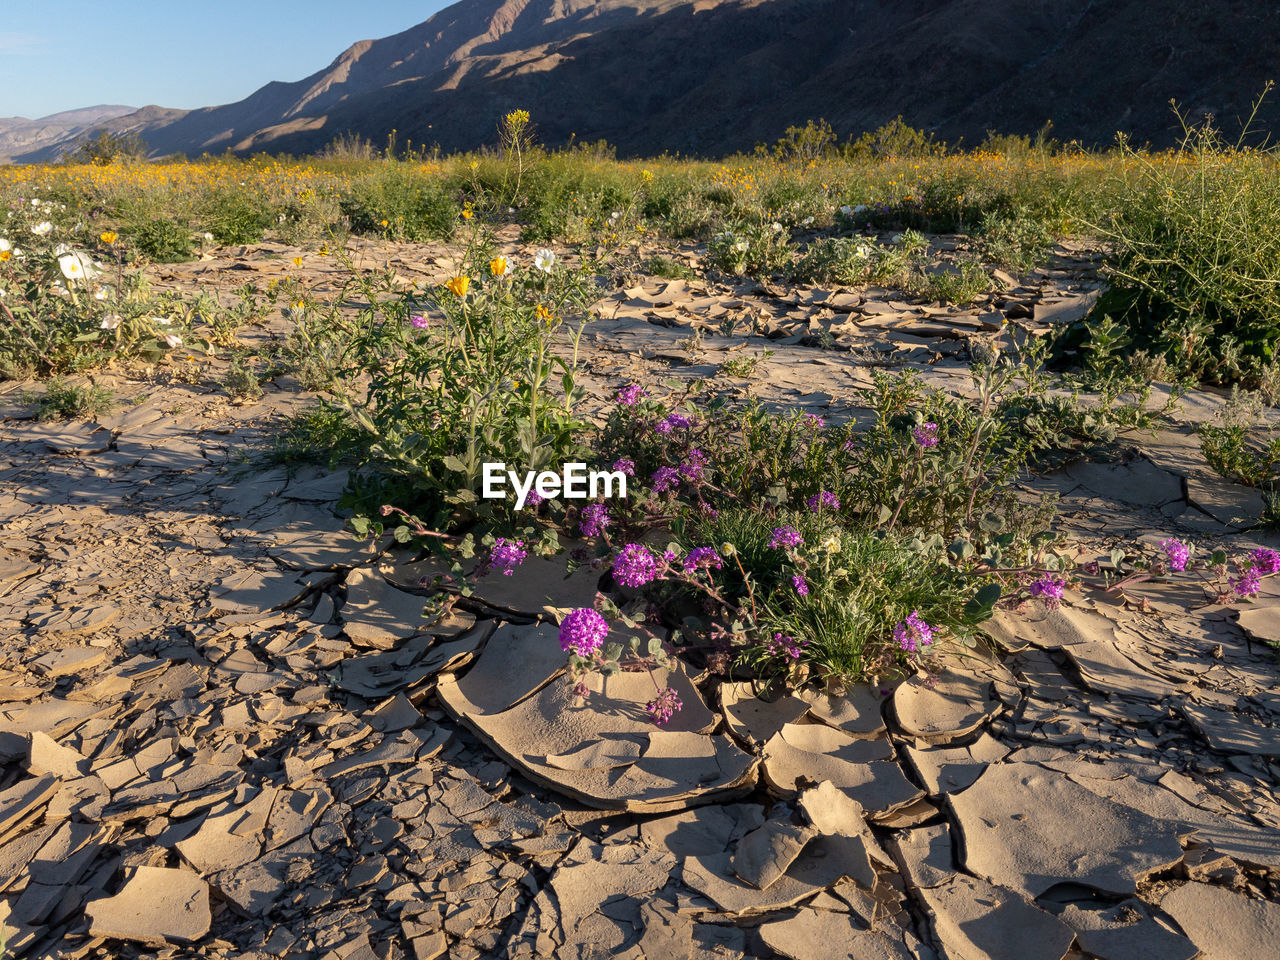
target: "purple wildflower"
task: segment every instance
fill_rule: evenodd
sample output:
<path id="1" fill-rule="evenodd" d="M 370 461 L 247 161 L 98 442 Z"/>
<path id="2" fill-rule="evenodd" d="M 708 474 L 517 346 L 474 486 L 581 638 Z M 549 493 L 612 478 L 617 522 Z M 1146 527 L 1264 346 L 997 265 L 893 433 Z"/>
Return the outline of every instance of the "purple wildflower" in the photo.
<path id="1" fill-rule="evenodd" d="M 629 477 L 634 477 L 636 468 L 634 460 L 627 458 L 622 458 L 614 462 L 611 469 L 616 472 L 620 472 Z"/>
<path id="2" fill-rule="evenodd" d="M 917 610 L 913 610 L 906 620 L 895 626 L 893 630 L 893 638 L 904 652 L 915 653 L 919 647 L 930 645 L 933 638 L 933 630 L 920 616 Z"/>
<path id="3" fill-rule="evenodd" d="M 634 588 L 643 586 L 656 579 L 658 572 L 658 562 L 648 548 L 641 544 L 631 543 L 624 546 L 615 559 L 613 566 L 613 578 L 621 585 Z"/>
<path id="4" fill-rule="evenodd" d="M 692 417 L 677 413 L 673 413 L 668 416 L 664 422 L 668 424 L 670 428 L 681 429 L 687 429 L 693 426 L 696 420 Z"/>
<path id="5" fill-rule="evenodd" d="M 852 438 L 847 438 L 841 446 L 842 451 L 851 454 L 856 452 L 856 446 Z"/>
<path id="6" fill-rule="evenodd" d="M 695 481 L 700 479 L 706 467 L 707 457 L 699 448 L 690 450 L 685 460 L 679 466 L 678 471 L 686 480 Z"/>
<path id="7" fill-rule="evenodd" d="M 1170 538 L 1161 542 L 1160 546 L 1164 551 L 1168 559 L 1171 571 L 1182 571 L 1186 568 L 1190 552 L 1188 546 L 1178 540 Z"/>
<path id="8" fill-rule="evenodd" d="M 677 693 L 672 687 L 668 686 L 661 691 L 655 698 L 646 704 L 646 710 L 655 724 L 664 725 L 678 712 L 682 709 L 683 704 Z"/>
<path id="9" fill-rule="evenodd" d="M 600 503 L 592 503 L 583 508 L 580 515 L 580 531 L 584 536 L 589 537 L 603 534 L 611 523 L 611 519 L 607 507 Z"/>
<path id="10" fill-rule="evenodd" d="M 1244 598 L 1252 597 L 1259 593 L 1261 586 L 1261 570 L 1255 566 L 1250 566 L 1237 578 L 1231 578 L 1230 583 L 1237 596 Z"/>
<path id="11" fill-rule="evenodd" d="M 1280 572 L 1280 552 L 1270 548 L 1258 548 L 1249 555 L 1253 565 L 1257 567 L 1262 574 L 1267 575 Z"/>
<path id="12" fill-rule="evenodd" d="M 818 415 L 809 413 L 803 415 L 802 420 L 804 424 L 816 430 L 825 426 L 825 422 L 824 418 Z"/>
<path id="13" fill-rule="evenodd" d="M 772 536 L 768 546 L 773 549 L 785 549 L 803 545 L 804 539 L 797 529 L 789 525 L 772 529 Z"/>
<path id="14" fill-rule="evenodd" d="M 654 427 L 655 432 L 665 435 L 672 433 L 672 425 L 666 420 L 662 420 L 655 424 Z"/>
<path id="15" fill-rule="evenodd" d="M 773 639 L 766 647 L 767 654 L 775 656 L 781 655 L 793 660 L 799 660 L 801 655 L 803 646 L 807 645 L 807 640 L 797 642 L 790 636 L 775 631 Z"/>
<path id="16" fill-rule="evenodd" d="M 1060 607 L 1066 583 L 1064 579 L 1047 574 L 1031 584 L 1029 588 L 1031 596 L 1041 598 L 1048 610 L 1055 610 Z"/>
<path id="17" fill-rule="evenodd" d="M 516 567 L 520 566 L 529 557 L 524 540 L 508 540 L 504 538 L 498 538 L 491 549 L 489 563 L 490 567 L 500 570 L 503 575 L 508 576 L 512 575 Z"/>
<path id="18" fill-rule="evenodd" d="M 722 568 L 722 560 L 715 549 L 711 547 L 701 547 L 692 549 L 684 560 L 684 570 L 686 574 L 693 574 L 700 570 L 713 568 L 718 569 Z"/>
<path id="19" fill-rule="evenodd" d="M 802 575 L 797 574 L 792 576 L 792 582 L 796 593 L 800 596 L 808 596 L 810 589 L 806 580 Z"/>
<path id="20" fill-rule="evenodd" d="M 428 319 L 422 315 L 413 315 L 410 320 L 412 326 L 417 329 L 426 329 L 429 325 Z"/>
<path id="21" fill-rule="evenodd" d="M 668 467 L 660 467 L 654 473 L 652 479 L 652 487 L 655 492 L 661 493 L 671 489 L 677 486 L 679 482 L 679 471 L 674 468 Z"/>
<path id="22" fill-rule="evenodd" d="M 927 422 L 911 430 L 912 436 L 917 445 L 923 449 L 932 448 L 938 444 L 938 424 L 934 422 Z"/>
<path id="23" fill-rule="evenodd" d="M 639 384 L 632 383 L 620 389 L 615 396 L 615 401 L 619 406 L 630 407 L 634 406 L 641 398 L 647 395 Z"/>
<path id="24" fill-rule="evenodd" d="M 527 506 L 535 508 L 545 502 L 545 498 L 539 494 L 536 490 L 530 490 L 526 497 L 525 502 Z"/>
<path id="25" fill-rule="evenodd" d="M 578 608 L 567 614 L 562 621 L 559 631 L 559 639 L 562 650 L 585 658 L 590 656 L 600 649 L 609 631 L 608 623 L 600 613 L 590 608 Z"/>
<path id="26" fill-rule="evenodd" d="M 811 511 L 818 512 L 824 507 L 836 510 L 840 508 L 840 502 L 833 493 L 825 490 L 812 496 L 805 502 Z"/>

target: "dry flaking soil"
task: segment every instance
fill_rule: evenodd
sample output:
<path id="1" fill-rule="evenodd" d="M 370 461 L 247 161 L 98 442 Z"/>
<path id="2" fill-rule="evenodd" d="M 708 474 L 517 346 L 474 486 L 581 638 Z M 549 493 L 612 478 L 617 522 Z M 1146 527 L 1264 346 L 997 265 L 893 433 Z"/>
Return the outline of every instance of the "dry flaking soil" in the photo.
<path id="1" fill-rule="evenodd" d="M 1058 612 L 1001 612 L 990 626 L 998 655 L 955 663 L 938 682 L 761 703 L 745 689 L 673 673 L 686 708 L 664 732 L 642 723 L 644 691 L 601 684 L 586 711 L 567 702 L 552 622 L 559 611 L 591 600 L 592 575 L 561 581 L 542 567 L 481 585 L 472 607 L 428 628 L 415 582 L 428 570 L 382 543 L 356 541 L 332 512 L 347 476 L 311 465 L 261 465 L 280 418 L 315 401 L 282 376 L 256 402 L 233 404 L 210 374 L 195 384 L 101 376 L 127 402 L 92 423 L 37 423 L 16 384 L 0 396 L 0 905 L 9 956 L 324 958 L 636 957 L 949 958 L 1009 960 L 1251 958 L 1270 954 L 1280 930 L 1280 704 L 1272 648 L 1280 597 L 1272 580 L 1239 624 L 1232 608 L 1193 605 L 1199 594 L 1152 583 L 1133 589 L 1128 603 L 1078 598 Z M 895 292 L 634 277 L 603 298 L 584 342 L 588 385 L 600 405 L 625 381 L 708 376 L 726 358 L 772 350 L 749 381 L 715 381 L 787 409 L 854 417 L 873 369 L 916 369 L 929 384 L 964 392 L 970 355 L 1082 315 L 1100 284 L 1088 249 L 1061 247 L 1048 267 L 965 309 L 911 302 Z M 1058 492 L 1065 529 L 1091 548 L 1172 535 L 1240 549 L 1269 542 L 1255 529 L 1257 493 L 1217 478 L 1202 459 L 1192 428 L 1219 411 L 1221 397 L 1197 392 L 1153 435 L 1124 436 L 1113 461 L 1081 461 L 1024 482 L 1029 493 Z M 156 285 L 219 293 L 296 268 L 320 288 L 337 282 L 332 261 L 279 245 L 259 245 L 152 272 Z M 451 272 L 447 248 L 368 246 L 368 266 L 387 260 L 405 282 L 437 282 Z M 279 317 L 243 332 L 250 345 L 288 333 Z"/>

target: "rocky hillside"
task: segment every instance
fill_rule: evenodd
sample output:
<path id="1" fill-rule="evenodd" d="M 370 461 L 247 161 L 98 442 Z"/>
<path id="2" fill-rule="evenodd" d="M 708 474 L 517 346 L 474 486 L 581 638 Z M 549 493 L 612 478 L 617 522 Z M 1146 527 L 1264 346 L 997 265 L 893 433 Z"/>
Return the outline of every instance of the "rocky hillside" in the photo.
<path id="1" fill-rule="evenodd" d="M 155 153 L 221 151 L 309 151 L 350 130 L 380 141 L 394 128 L 400 138 L 456 150 L 493 142 L 497 117 L 515 106 L 531 110 L 546 143 L 606 138 L 627 155 L 674 151 L 715 156 L 775 139 L 791 124 L 823 116 L 843 135 L 873 128 L 899 115 L 950 142 L 978 143 L 989 130 L 1031 134 L 1052 118 L 1057 137 L 1107 144 L 1118 129 L 1159 146 L 1172 142 L 1178 129 L 1168 103 L 1174 97 L 1196 118 L 1212 112 L 1230 130 L 1273 71 L 1271 53 L 1280 43 L 1280 8 L 1266 0 L 1226 0 L 1211 7 L 1174 0 L 1091 0 L 1070 5 L 1052 0 L 462 0 L 405 33 L 353 45 L 324 69 L 298 82 L 269 84 L 241 102 L 155 118 L 139 124 Z M 1263 121 L 1280 120 L 1280 99 L 1265 110 Z"/>
<path id="2" fill-rule="evenodd" d="M 97 126 L 101 126 L 104 122 L 135 113 L 138 108 L 118 105 L 101 105 L 60 113 L 33 120 L 22 117 L 0 118 L 0 163 L 14 156 L 28 153 L 33 150 L 64 147 Z"/>

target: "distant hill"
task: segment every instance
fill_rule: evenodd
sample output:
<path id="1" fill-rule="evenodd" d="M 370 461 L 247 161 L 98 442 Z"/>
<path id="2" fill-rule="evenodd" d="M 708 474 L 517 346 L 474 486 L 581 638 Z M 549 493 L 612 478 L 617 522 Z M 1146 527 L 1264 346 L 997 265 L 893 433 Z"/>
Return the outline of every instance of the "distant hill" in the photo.
<path id="1" fill-rule="evenodd" d="M 72 142 L 87 132 L 108 121 L 136 113 L 137 107 L 116 105 L 101 105 L 63 112 L 34 120 L 20 117 L 0 118 L 0 162 L 6 161 L 13 156 Z"/>
<path id="2" fill-rule="evenodd" d="M 1280 48 L 1280 5 L 1268 0 L 1225 0 L 1211 5 L 1178 0 L 704 0 L 461 0 L 417 26 L 389 38 L 357 42 L 324 69 L 298 82 L 272 82 L 240 102 L 205 109 L 123 116 L 109 122 L 140 131 L 155 154 L 235 151 L 310 152 L 349 130 L 380 143 L 393 128 L 400 139 L 456 151 L 494 142 L 496 121 L 516 106 L 530 110 L 545 144 L 606 138 L 627 155 L 681 152 L 716 156 L 774 140 L 790 125 L 823 116 L 843 136 L 875 128 L 898 115 L 948 141 L 975 145 L 991 130 L 1029 135 L 1052 118 L 1056 137 L 1107 145 L 1118 129 L 1159 147 L 1173 142 L 1178 131 L 1168 101 L 1176 97 L 1194 119 L 1213 113 L 1231 130 L 1277 67 L 1273 52 Z M 1261 115 L 1271 129 L 1280 118 L 1279 96 Z M 46 146 L 19 159 L 48 157 Z"/>

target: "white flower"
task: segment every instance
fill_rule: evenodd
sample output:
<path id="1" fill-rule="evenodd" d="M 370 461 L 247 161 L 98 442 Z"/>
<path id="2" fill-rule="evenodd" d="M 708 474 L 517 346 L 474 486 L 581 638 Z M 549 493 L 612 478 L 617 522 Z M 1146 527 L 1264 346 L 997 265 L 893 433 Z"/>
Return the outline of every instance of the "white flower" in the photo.
<path id="1" fill-rule="evenodd" d="M 12 248 L 10 242 L 6 239 L 0 236 L 0 252 L 12 252 Z"/>
<path id="2" fill-rule="evenodd" d="M 162 317 L 150 317 L 149 320 L 151 323 L 164 326 L 168 326 L 172 324 L 172 320 L 170 318 Z"/>
<path id="3" fill-rule="evenodd" d="M 748 248 L 748 244 L 746 240 L 740 240 L 734 243 L 733 248 L 737 251 L 741 252 L 745 252 Z"/>
<path id="4" fill-rule="evenodd" d="M 109 298 L 112 294 L 112 289 L 109 285 L 104 285 L 96 288 L 93 295 L 95 300 L 103 301 Z"/>
<path id="5" fill-rule="evenodd" d="M 90 279 L 97 275 L 99 271 L 88 256 L 82 253 L 75 252 L 63 253 L 57 258 L 63 276 L 70 280 L 81 280 Z"/>
<path id="6" fill-rule="evenodd" d="M 122 319 L 119 315 L 111 315 L 104 318 L 100 323 L 100 329 L 107 330 L 114 330 L 119 327 Z"/>
<path id="7" fill-rule="evenodd" d="M 836 553 L 841 551 L 841 542 L 838 536 L 832 535 L 823 540 L 821 544 L 824 550 L 829 553 Z"/>
<path id="8" fill-rule="evenodd" d="M 534 264 L 537 269 L 543 272 L 550 273 L 556 261 L 556 255 L 549 249 L 543 248 L 536 251 L 534 260 Z"/>
<path id="9" fill-rule="evenodd" d="M 810 216 L 806 218 L 801 222 L 801 226 L 807 226 L 811 225 L 814 221 L 814 217 Z"/>
<path id="10" fill-rule="evenodd" d="M 202 239 L 206 242 L 213 242 L 214 238 L 211 232 L 206 232 L 202 234 Z"/>
<path id="11" fill-rule="evenodd" d="M 31 227 L 31 232 L 38 236 L 46 236 L 53 230 L 53 226 L 49 221 L 44 221 Z"/>
<path id="12" fill-rule="evenodd" d="M 853 212 L 851 207 L 847 205 L 840 207 L 840 212 L 843 216 L 848 217 L 852 216 Z"/>
<path id="13" fill-rule="evenodd" d="M 855 255 L 860 259 L 866 260 L 870 258 L 871 252 L 871 248 L 863 244 L 859 244 L 855 250 Z"/>
<path id="14" fill-rule="evenodd" d="M 170 333 L 163 338 L 168 347 L 175 348 L 182 345 L 182 339 L 178 336 Z"/>
<path id="15" fill-rule="evenodd" d="M 774 233 L 779 232 L 783 229 L 781 224 L 777 222 L 771 223 L 771 228 Z"/>

